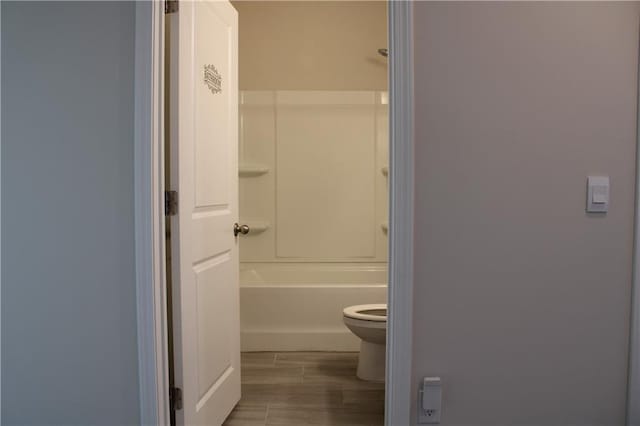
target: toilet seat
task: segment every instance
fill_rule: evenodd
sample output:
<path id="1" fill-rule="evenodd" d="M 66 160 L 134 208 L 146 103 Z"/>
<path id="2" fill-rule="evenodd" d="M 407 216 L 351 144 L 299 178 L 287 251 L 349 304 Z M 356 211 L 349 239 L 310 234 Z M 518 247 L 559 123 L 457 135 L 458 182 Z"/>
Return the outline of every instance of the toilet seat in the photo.
<path id="1" fill-rule="evenodd" d="M 367 304 L 365 305 L 357 305 L 344 308 L 343 313 L 345 317 L 354 319 L 361 320 L 376 322 L 387 322 L 387 317 L 386 313 L 387 309 L 387 304 Z M 375 314 L 379 312 L 384 309 L 385 315 Z M 372 311 L 371 313 L 367 313 L 367 311 Z"/>

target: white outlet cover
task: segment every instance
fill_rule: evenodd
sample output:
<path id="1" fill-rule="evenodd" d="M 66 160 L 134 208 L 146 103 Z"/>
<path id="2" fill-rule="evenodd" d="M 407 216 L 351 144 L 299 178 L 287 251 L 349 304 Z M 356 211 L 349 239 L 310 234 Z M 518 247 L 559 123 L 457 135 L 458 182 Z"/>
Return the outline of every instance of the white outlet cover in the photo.
<path id="1" fill-rule="evenodd" d="M 419 392 L 418 415 L 418 423 L 423 424 L 439 424 L 441 420 L 442 402 L 442 390 L 441 379 L 438 377 L 424 377 L 422 387 Z"/>

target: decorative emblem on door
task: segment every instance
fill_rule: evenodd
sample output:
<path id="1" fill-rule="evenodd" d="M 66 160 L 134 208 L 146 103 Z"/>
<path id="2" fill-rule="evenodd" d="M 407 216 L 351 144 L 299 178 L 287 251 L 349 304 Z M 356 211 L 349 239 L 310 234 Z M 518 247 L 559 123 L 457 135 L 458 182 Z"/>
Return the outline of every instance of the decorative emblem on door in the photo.
<path id="1" fill-rule="evenodd" d="M 206 84 L 213 94 L 221 93 L 222 85 L 222 77 L 214 65 L 209 64 L 204 66 L 204 83 Z"/>

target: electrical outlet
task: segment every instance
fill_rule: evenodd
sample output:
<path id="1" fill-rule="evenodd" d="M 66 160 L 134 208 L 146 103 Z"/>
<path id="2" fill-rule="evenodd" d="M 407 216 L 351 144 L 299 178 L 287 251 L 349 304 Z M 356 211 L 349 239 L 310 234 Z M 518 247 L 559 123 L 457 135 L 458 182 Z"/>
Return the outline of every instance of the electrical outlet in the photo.
<path id="1" fill-rule="evenodd" d="M 430 409 L 424 410 L 421 406 L 418 409 L 418 424 L 439 424 L 441 420 L 440 410 Z"/>
<path id="2" fill-rule="evenodd" d="M 441 418 L 442 385 L 439 377 L 425 377 L 420 390 L 419 390 L 418 413 L 418 423 L 425 424 L 440 424 Z"/>

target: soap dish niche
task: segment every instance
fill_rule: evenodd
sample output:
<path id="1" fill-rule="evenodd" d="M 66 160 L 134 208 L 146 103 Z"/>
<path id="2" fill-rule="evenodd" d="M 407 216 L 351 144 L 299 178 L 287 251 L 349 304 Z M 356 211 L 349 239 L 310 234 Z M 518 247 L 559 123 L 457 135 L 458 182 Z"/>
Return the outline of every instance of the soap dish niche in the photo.
<path id="1" fill-rule="evenodd" d="M 257 164 L 239 164 L 239 177 L 255 177 L 263 175 L 269 172 L 269 167 L 265 165 Z"/>

